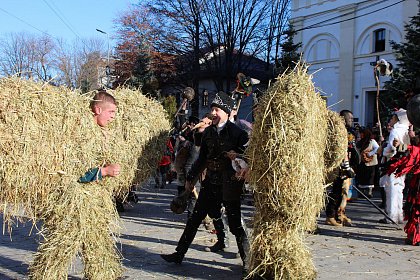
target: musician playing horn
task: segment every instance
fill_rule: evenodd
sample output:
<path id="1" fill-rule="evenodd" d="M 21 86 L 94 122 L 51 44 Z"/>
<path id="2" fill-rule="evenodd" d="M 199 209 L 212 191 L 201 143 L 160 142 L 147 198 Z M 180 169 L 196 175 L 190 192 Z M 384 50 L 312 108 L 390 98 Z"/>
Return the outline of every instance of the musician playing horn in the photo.
<path id="1" fill-rule="evenodd" d="M 241 223 L 240 197 L 244 181 L 235 176 L 235 171 L 232 166 L 232 161 L 243 153 L 245 146 L 248 141 L 248 136 L 246 132 L 238 127 L 233 123 L 229 121 L 229 115 L 233 107 L 234 100 L 224 92 L 219 92 L 216 96 L 211 105 L 212 121 L 212 125 L 206 128 L 202 136 L 201 147 L 198 159 L 196 160 L 187 176 L 187 180 L 186 189 L 193 187 L 191 183 L 207 168 L 206 176 L 202 183 L 202 186 L 192 215 L 188 220 L 185 228 L 176 248 L 176 252 L 171 254 L 164 254 L 160 256 L 166 261 L 180 264 L 195 236 L 199 226 L 207 214 L 212 218 L 221 222 L 220 213 L 222 202 L 226 209 L 230 230 L 235 237 L 244 267 L 244 275 L 247 274 L 246 258 L 249 248 L 249 242 L 247 238 L 246 233 Z M 210 248 L 214 252 L 222 250 L 226 246 L 223 242 L 224 233 L 216 228 L 218 235 L 218 241 Z"/>

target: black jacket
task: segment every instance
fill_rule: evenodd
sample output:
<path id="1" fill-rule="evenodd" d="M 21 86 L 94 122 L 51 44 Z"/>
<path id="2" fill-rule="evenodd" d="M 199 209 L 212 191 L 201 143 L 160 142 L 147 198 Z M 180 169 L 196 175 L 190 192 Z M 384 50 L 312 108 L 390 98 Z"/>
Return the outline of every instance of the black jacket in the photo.
<path id="1" fill-rule="evenodd" d="M 239 200 L 242 192 L 243 181 L 239 181 L 234 178 L 235 172 L 232 166 L 231 160 L 226 156 L 226 152 L 232 150 L 242 155 L 244 153 L 245 147 L 248 141 L 248 134 L 233 123 L 228 120 L 226 124 L 218 135 L 217 128 L 214 124 L 205 129 L 202 136 L 201 146 L 199 156 L 193 165 L 187 177 L 188 181 L 192 181 L 200 175 L 208 165 L 209 161 L 214 161 L 219 163 L 221 167 L 219 170 L 215 171 L 208 170 L 203 184 L 204 186 L 207 180 L 212 180 L 212 177 L 218 177 L 222 180 L 216 180 L 217 184 L 222 185 L 223 191 L 223 200 Z"/>

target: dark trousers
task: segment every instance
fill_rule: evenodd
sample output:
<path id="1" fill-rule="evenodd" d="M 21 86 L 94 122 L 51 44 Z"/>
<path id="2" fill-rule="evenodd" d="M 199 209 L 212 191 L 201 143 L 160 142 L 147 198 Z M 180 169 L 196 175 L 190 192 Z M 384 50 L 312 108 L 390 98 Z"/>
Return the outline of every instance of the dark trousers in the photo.
<path id="1" fill-rule="evenodd" d="M 166 184 L 166 175 L 169 170 L 170 170 L 170 166 L 169 164 L 167 165 L 163 165 L 158 167 L 156 173 L 155 179 L 156 187 L 159 188 L 164 188 Z"/>
<path id="2" fill-rule="evenodd" d="M 337 218 L 337 211 L 341 203 L 342 199 L 342 188 L 344 180 L 338 177 L 333 183 L 332 190 L 330 194 L 328 195 L 327 199 L 326 212 L 326 216 L 329 218 Z"/>
<path id="3" fill-rule="evenodd" d="M 177 246 L 176 251 L 182 254 L 186 253 L 190 245 L 194 239 L 200 225 L 203 219 L 208 215 L 213 219 L 213 223 L 216 231 L 217 231 L 217 237 L 220 242 L 224 241 L 225 235 L 224 231 L 223 222 L 221 218 L 222 196 L 222 186 L 210 184 L 203 180 L 202 186 L 200 190 L 199 196 L 196 203 L 192 214 L 187 221 L 186 226 Z"/>
<path id="4" fill-rule="evenodd" d="M 241 204 L 240 200 L 235 200 L 233 201 L 223 201 L 223 205 L 225 206 L 229 227 L 230 232 L 235 236 L 237 244 L 241 258 L 246 266 L 246 260 L 250 245 L 248 239 L 247 234 L 242 224 L 241 209 Z"/>

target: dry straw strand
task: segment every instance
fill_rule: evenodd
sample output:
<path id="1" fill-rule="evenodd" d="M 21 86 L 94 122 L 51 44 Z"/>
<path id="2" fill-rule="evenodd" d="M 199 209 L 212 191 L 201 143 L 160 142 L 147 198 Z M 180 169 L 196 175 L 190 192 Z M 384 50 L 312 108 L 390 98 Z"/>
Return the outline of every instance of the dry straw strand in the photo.
<path id="1" fill-rule="evenodd" d="M 307 73 L 307 68 L 302 63 L 298 63 L 293 71 L 280 75 L 260 102 L 257 109 L 253 132 L 247 153 L 250 159 L 250 183 L 255 186 L 255 201 L 256 211 L 254 219 L 254 229 L 250 257 L 251 274 L 257 274 L 267 279 L 315 279 L 316 273 L 310 254 L 303 242 L 305 233 L 309 230 L 313 230 L 316 225 L 316 219 L 324 202 L 324 152 L 327 135 L 327 113 L 326 104 L 315 90 L 310 77 Z"/>
<path id="2" fill-rule="evenodd" d="M 67 270 L 75 254 L 80 254 L 85 264 L 85 276 L 90 279 L 117 279 L 122 272 L 119 254 L 115 242 L 118 235 L 118 217 L 113 206 L 113 196 L 124 195 L 133 184 L 139 184 L 149 176 L 154 169 L 161 155 L 170 126 L 169 121 L 165 119 L 163 107 L 157 102 L 146 97 L 139 92 L 121 88 L 111 92 L 120 104 L 115 121 L 106 132 L 95 124 L 88 105 L 92 94 L 84 95 L 66 89 L 14 78 L 2 78 L 0 82 L 0 169 L 0 203 L 5 222 L 4 227 L 10 230 L 12 225 L 20 220 L 43 221 L 41 234 L 44 238 L 30 267 L 30 278 L 35 279 L 63 279 L 67 277 Z M 122 166 L 120 176 L 113 178 L 106 178 L 99 183 L 80 184 L 76 181 L 90 168 L 98 167 L 110 163 L 118 163 Z"/>

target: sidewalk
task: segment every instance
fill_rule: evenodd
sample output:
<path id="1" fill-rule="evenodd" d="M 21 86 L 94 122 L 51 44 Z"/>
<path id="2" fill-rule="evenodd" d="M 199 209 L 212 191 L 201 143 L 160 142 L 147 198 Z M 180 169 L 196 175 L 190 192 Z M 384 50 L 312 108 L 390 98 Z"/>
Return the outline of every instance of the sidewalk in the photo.
<path id="1" fill-rule="evenodd" d="M 176 185 L 169 185 L 164 189 L 156 189 L 152 186 L 145 186 L 139 194 L 140 201 L 137 205 L 126 206 L 126 211 L 121 214 L 123 226 L 119 247 L 125 259 L 123 263 L 126 269 L 123 279 L 163 279 L 196 279 L 239 280 L 241 273 L 241 259 L 236 257 L 237 249 L 234 237 L 230 235 L 230 246 L 223 254 L 205 252 L 204 248 L 214 243 L 216 237 L 201 227 L 182 265 L 168 264 L 161 259 L 159 254 L 173 252 L 185 226 L 186 214 L 176 215 L 170 211 L 169 204 L 176 192 Z M 420 247 L 404 245 L 405 233 L 401 230 L 397 230 L 394 225 L 384 225 L 376 222 L 383 216 L 365 200 L 358 200 L 348 203 L 347 213 L 354 223 L 354 227 L 336 228 L 322 224 L 325 218 L 321 216 L 319 220 L 319 234 L 308 236 L 307 243 L 313 254 L 318 273 L 318 279 L 390 279 L 420 279 Z M 37 246 L 37 235 L 28 236 L 32 225 L 27 224 L 14 229 L 11 240 L 7 234 L 0 236 L 0 280 L 13 279 L 26 279 L 28 265 Z M 77 259 L 69 279 L 80 279 L 82 268 L 81 261 Z M 249 222 L 254 208 L 244 204 L 243 211 Z"/>

